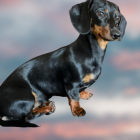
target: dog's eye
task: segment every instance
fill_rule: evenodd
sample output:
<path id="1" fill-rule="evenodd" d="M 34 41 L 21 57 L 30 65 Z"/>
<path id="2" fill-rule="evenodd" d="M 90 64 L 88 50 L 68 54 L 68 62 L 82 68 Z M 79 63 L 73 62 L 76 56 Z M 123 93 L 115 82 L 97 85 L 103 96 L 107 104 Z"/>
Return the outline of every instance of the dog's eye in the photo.
<path id="1" fill-rule="evenodd" d="M 121 19 L 120 16 L 117 16 L 116 19 L 116 26 L 119 26 L 119 23 Z"/>
<path id="2" fill-rule="evenodd" d="M 120 16 L 117 16 L 116 19 L 117 22 L 121 21 L 120 20 Z"/>
<path id="3" fill-rule="evenodd" d="M 106 17 L 105 16 L 103 12 L 98 12 L 96 13 L 97 15 L 98 16 L 102 18 Z"/>

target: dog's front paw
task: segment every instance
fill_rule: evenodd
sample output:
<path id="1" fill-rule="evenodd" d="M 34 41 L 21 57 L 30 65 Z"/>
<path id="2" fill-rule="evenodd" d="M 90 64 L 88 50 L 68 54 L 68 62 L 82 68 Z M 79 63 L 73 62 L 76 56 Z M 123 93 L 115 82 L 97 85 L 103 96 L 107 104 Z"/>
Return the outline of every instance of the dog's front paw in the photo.
<path id="1" fill-rule="evenodd" d="M 86 113 L 86 112 L 83 108 L 79 107 L 80 108 L 75 108 L 72 112 L 73 116 L 77 117 L 81 117 L 85 115 Z"/>
<path id="2" fill-rule="evenodd" d="M 93 95 L 93 94 L 88 92 L 88 94 L 86 94 L 85 98 L 82 98 L 86 100 L 90 99 Z"/>
<path id="3" fill-rule="evenodd" d="M 83 99 L 87 100 L 91 98 L 93 95 L 92 93 L 83 91 L 83 92 L 80 93 L 80 98 Z"/>

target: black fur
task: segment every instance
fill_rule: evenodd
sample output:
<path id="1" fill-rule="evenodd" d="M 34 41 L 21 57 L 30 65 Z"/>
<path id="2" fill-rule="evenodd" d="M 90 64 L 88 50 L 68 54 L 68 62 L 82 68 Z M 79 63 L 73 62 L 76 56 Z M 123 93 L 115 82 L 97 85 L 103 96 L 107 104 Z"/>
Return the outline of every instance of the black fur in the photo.
<path id="1" fill-rule="evenodd" d="M 118 27 L 116 27 L 114 12 L 120 9 L 116 5 L 110 2 L 103 0 L 87 0 L 87 1 L 77 5 L 73 6 L 70 12 L 71 21 L 76 29 L 80 34 L 77 40 L 71 44 L 67 46 L 61 48 L 57 50 L 37 57 L 30 60 L 19 67 L 4 81 L 0 88 L 0 117 L 6 116 L 12 121 L 16 122 L 21 121 L 25 118 L 30 115 L 33 109 L 35 103 L 35 99 L 31 92 L 33 92 L 37 94 L 39 102 L 42 104 L 46 102 L 53 96 L 58 96 L 67 97 L 72 99 L 79 102 L 79 93 L 87 88 L 93 84 L 98 78 L 101 73 L 102 64 L 106 50 L 101 49 L 93 32 L 90 30 L 91 26 L 90 20 L 93 19 L 93 25 L 104 26 L 108 24 L 110 28 L 110 33 L 112 29 L 113 30 L 121 32 L 121 36 L 119 39 L 123 37 L 126 25 L 126 21 L 124 17 L 119 13 L 117 13 L 121 16 L 121 20 Z M 95 78 L 86 83 L 84 83 L 82 79 L 89 73 L 93 73 Z M 103 19 L 96 14 L 99 10 L 104 12 L 103 9 L 108 9 L 108 13 L 105 13 L 107 17 L 106 19 Z"/>

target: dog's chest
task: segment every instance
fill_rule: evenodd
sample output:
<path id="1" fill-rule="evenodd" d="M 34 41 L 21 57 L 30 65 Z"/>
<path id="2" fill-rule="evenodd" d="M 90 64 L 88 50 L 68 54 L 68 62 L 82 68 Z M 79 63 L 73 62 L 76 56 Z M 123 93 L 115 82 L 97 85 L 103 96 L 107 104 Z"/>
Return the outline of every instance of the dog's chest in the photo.
<path id="1" fill-rule="evenodd" d="M 96 76 L 92 73 L 87 73 L 89 74 L 85 74 L 82 79 L 80 87 L 82 88 L 86 88 L 90 86 L 95 82 L 96 78 Z"/>
<path id="2" fill-rule="evenodd" d="M 88 87 L 92 85 L 98 78 L 101 72 L 101 68 L 99 67 L 97 67 L 92 70 L 83 74 L 82 77 L 81 82 L 83 86 L 84 87 Z"/>
<path id="3" fill-rule="evenodd" d="M 82 80 L 83 83 L 88 83 L 95 79 L 95 75 L 92 73 L 91 73 L 84 75 L 84 76 Z"/>

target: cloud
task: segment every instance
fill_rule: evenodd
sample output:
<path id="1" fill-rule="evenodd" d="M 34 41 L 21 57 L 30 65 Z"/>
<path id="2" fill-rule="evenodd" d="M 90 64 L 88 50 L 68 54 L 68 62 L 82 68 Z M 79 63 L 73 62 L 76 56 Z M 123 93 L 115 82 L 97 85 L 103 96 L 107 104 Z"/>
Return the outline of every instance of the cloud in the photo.
<path id="1" fill-rule="evenodd" d="M 1 6 L 4 5 L 8 5 L 6 6 L 10 5 L 8 6 L 14 5 L 18 3 L 19 3 L 20 0 L 0 0 L 1 4 Z"/>
<path id="2" fill-rule="evenodd" d="M 9 59 L 15 57 L 16 55 L 16 57 L 21 55 L 19 54 L 23 54 L 24 53 L 26 49 L 24 47 L 14 46 L 8 46 L 10 45 L 6 46 L 8 45 L 4 45 L 0 47 L 0 59 L 3 60 Z"/>
<path id="3" fill-rule="evenodd" d="M 115 139 L 115 136 L 123 134 L 131 135 L 135 135 L 140 133 L 140 122 L 136 121 L 124 122 L 111 123 L 109 124 L 107 123 L 103 124 L 99 124 L 95 122 L 91 121 L 84 122 L 80 121 L 74 121 L 70 122 L 62 122 L 53 124 L 49 123 L 45 123 L 41 124 L 40 128 L 31 129 L 25 128 L 27 129 L 9 128 L 0 128 L 0 135 L 2 140 L 11 140 L 9 139 L 19 140 L 19 139 L 23 140 L 27 139 L 34 140 L 49 138 L 50 137 L 66 139 L 78 139 L 95 138 L 93 137 L 99 138 L 103 138 L 114 137 Z"/>
<path id="4" fill-rule="evenodd" d="M 140 51 L 127 51 L 129 50 L 121 52 L 118 54 L 117 54 L 111 58 L 111 62 L 114 67 L 120 70 L 125 71 L 140 70 Z"/>
<path id="5" fill-rule="evenodd" d="M 125 92 L 125 93 L 129 95 L 133 95 L 139 93 L 140 89 L 137 87 L 129 87 L 123 91 Z"/>
<path id="6" fill-rule="evenodd" d="M 131 86 L 131 87 L 121 90 L 119 94 L 117 90 L 113 92 L 117 92 L 115 96 L 111 96 L 111 94 L 110 92 L 110 96 L 107 96 L 105 92 L 107 91 L 103 91 L 106 96 L 101 96 L 97 95 L 100 93 L 94 94 L 94 96 L 88 101 L 80 100 L 80 103 L 82 107 L 86 110 L 86 117 L 91 117 L 95 116 L 98 118 L 104 118 L 110 115 L 117 118 L 120 118 L 126 115 L 127 115 L 128 118 L 135 118 L 139 116 L 140 116 L 140 107 L 139 109 L 140 99 L 138 94 L 140 90 L 140 89 Z M 72 116 L 70 108 L 68 104 L 67 105 L 67 100 L 64 99 L 60 100 L 57 98 L 56 102 L 58 103 L 57 106 L 57 110 L 54 115 L 55 116 L 56 114 L 56 116 L 61 118 L 65 113 L 65 115 L 68 114 Z M 136 95 L 138 96 L 133 96 Z M 64 105 L 65 103 L 65 107 Z"/>

